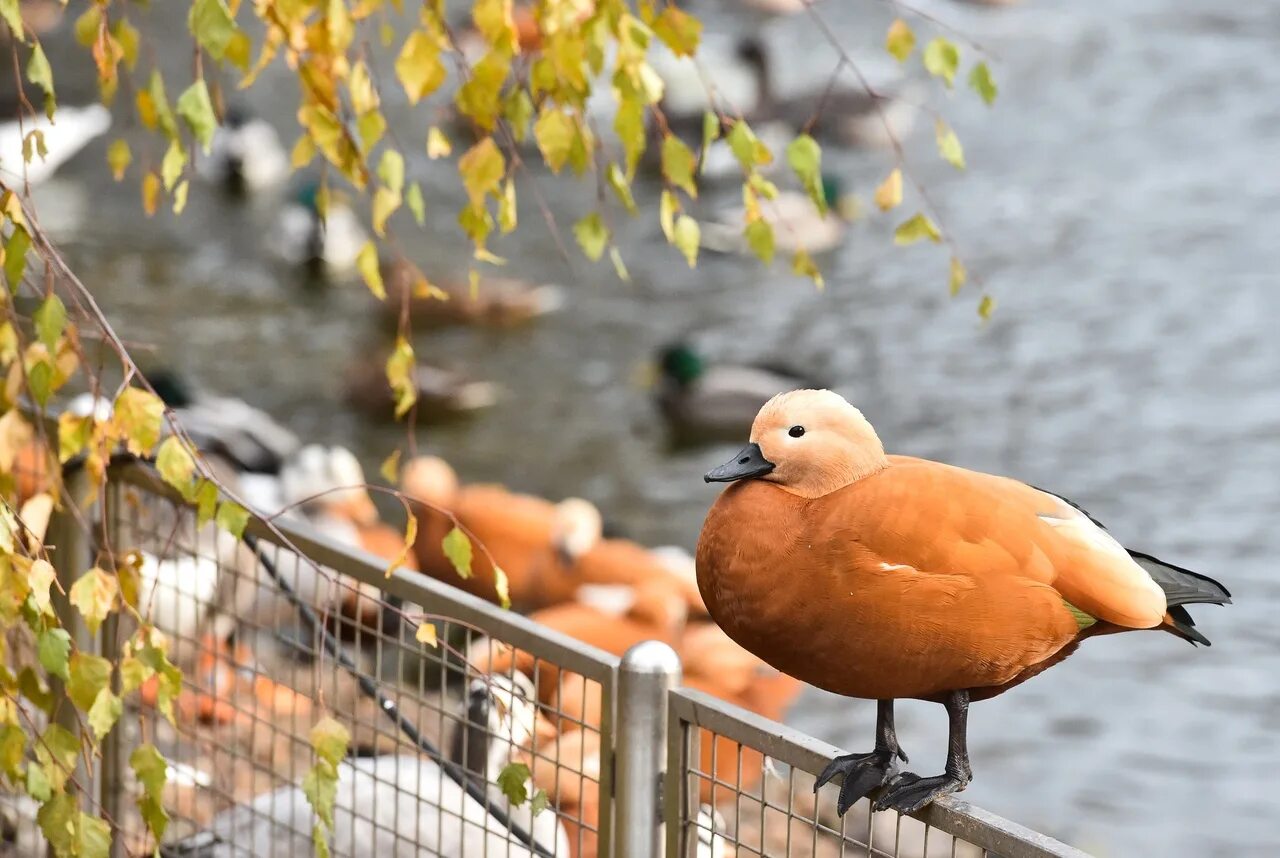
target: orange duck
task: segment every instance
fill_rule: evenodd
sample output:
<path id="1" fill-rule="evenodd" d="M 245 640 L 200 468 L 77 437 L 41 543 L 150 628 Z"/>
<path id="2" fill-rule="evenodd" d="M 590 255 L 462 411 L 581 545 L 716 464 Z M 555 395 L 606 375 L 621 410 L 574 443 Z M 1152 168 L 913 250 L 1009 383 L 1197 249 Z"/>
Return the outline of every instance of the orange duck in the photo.
<path id="1" fill-rule="evenodd" d="M 401 486 L 406 496 L 424 502 L 415 506 L 419 534 L 414 550 L 420 571 L 489 601 L 500 601 L 494 563 L 505 573 L 511 603 L 524 608 L 538 608 L 571 600 L 580 582 L 564 560 L 575 551 L 576 537 L 565 536 L 557 504 L 536 497 L 515 493 L 496 485 L 461 486 L 452 467 L 436 456 L 415 457 L 404 469 Z M 441 543 L 454 526 L 450 512 L 471 535 L 472 561 L 470 577 L 462 578 L 444 553 Z"/>
<path id="2" fill-rule="evenodd" d="M 841 773 L 840 813 L 883 784 L 874 807 L 913 812 L 939 796 L 964 789 L 972 777 L 965 741 L 968 703 L 994 696 L 1062 660 L 1089 635 L 1155 628 L 1207 646 L 1185 606 L 1198 603 L 1229 604 L 1229 592 L 1214 580 L 1124 548 L 1084 511 L 1065 499 L 1015 481 L 914 458 L 886 456 L 879 438 L 860 412 L 831 391 L 801 390 L 779 395 L 762 408 L 751 429 L 750 442 L 734 459 L 706 474 L 707 481 L 732 482 L 709 511 L 697 549 L 698 582 L 711 615 L 733 639 L 783 672 L 834 693 L 878 700 L 877 739 L 872 753 L 839 756 L 818 777 L 819 786 Z M 895 771 L 895 756 L 905 760 L 894 733 L 893 702 L 898 697 L 942 702 L 949 714 L 950 738 L 944 775 L 925 777 Z"/>

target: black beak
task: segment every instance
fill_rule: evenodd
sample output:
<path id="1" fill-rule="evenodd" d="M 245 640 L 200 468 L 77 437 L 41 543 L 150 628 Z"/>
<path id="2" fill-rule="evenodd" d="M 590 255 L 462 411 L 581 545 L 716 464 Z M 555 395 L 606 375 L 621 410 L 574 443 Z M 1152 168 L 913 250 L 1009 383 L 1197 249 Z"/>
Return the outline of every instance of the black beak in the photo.
<path id="1" fill-rule="evenodd" d="M 764 458 L 761 448 L 755 443 L 749 443 L 730 461 L 706 473 L 703 479 L 707 482 L 730 482 L 763 476 L 774 470 L 775 465 Z"/>

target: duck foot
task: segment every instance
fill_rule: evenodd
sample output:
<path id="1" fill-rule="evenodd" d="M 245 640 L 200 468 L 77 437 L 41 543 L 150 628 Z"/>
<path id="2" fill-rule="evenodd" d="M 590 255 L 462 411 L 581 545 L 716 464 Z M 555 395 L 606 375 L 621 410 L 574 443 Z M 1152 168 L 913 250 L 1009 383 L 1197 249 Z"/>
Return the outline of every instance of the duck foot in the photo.
<path id="1" fill-rule="evenodd" d="M 914 813 L 941 796 L 961 791 L 967 786 L 968 780 L 949 774 L 923 778 L 913 773 L 904 772 L 889 780 L 883 791 L 874 801 L 872 810 L 879 811 L 892 809 L 904 814 Z"/>
<path id="2" fill-rule="evenodd" d="M 880 786 L 889 782 L 897 770 L 894 761 L 895 751 L 877 750 L 866 754 L 850 754 L 837 756 L 824 769 L 815 782 L 815 793 L 838 774 L 844 776 L 837 801 L 837 814 L 843 816 L 851 806 Z M 907 757 L 899 750 L 895 753 L 905 761 Z"/>

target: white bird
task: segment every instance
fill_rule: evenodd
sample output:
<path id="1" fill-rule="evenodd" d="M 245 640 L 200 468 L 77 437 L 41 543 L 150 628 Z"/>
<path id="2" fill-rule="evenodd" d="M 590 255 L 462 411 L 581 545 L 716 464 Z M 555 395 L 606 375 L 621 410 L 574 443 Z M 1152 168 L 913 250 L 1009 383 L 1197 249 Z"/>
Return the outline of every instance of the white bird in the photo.
<path id="1" fill-rule="evenodd" d="M 510 858 L 535 854 L 515 840 L 508 828 L 429 759 L 405 754 L 356 759 L 340 763 L 329 846 L 334 858 L 373 856 L 380 858 L 480 855 Z M 532 682 L 518 673 L 513 681 L 496 676 L 474 682 L 467 706 L 467 740 L 460 745 L 484 749 L 484 775 L 491 804 L 502 808 L 539 845 L 556 856 L 569 856 L 568 838 L 556 815 L 548 810 L 534 817 L 528 803 L 513 809 L 495 783 L 517 749 L 527 749 L 538 726 Z M 312 854 L 314 813 L 301 788 L 289 785 L 216 816 L 208 830 L 160 851 L 166 858 L 251 858 L 255 856 Z M 486 716 L 482 725 L 473 722 L 476 714 Z M 477 706 L 476 697 L 484 698 L 485 706 Z"/>
<path id="2" fill-rule="evenodd" d="M 354 268 L 358 254 L 368 240 L 368 235 L 355 211 L 337 195 L 331 195 L 323 219 L 317 207 L 318 186 L 311 185 L 303 189 L 294 200 L 283 207 L 271 242 L 272 250 L 287 263 L 294 266 L 305 265 L 324 273 L 340 276 L 350 273 Z"/>
<path id="3" fill-rule="evenodd" d="M 69 160 L 94 139 L 106 132 L 111 123 L 111 112 L 101 104 L 92 104 L 81 107 L 59 107 L 52 121 L 43 113 L 23 118 L 21 125 L 17 120 L 0 123 L 0 177 L 10 186 L 21 182 L 25 171 L 26 179 L 33 186 L 50 178 L 62 164 Z M 30 163 L 24 163 L 23 152 L 25 137 L 38 130 L 43 138 L 47 152 L 43 159 L 33 152 Z"/>

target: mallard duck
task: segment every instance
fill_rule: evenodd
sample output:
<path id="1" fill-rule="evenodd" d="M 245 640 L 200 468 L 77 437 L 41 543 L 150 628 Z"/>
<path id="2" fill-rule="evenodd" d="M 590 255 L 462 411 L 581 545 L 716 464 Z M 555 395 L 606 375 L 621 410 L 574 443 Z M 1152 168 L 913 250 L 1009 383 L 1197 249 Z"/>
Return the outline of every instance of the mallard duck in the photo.
<path id="1" fill-rule="evenodd" d="M 241 106 L 227 109 L 223 124 L 215 133 L 209 155 L 198 160 L 200 175 L 207 181 L 218 184 L 233 194 L 244 195 L 255 193 L 279 185 L 290 173 L 289 158 L 274 127 L 262 118 L 254 116 Z"/>
<path id="2" fill-rule="evenodd" d="M 707 515 L 697 550 L 698 581 L 711 615 L 735 641 L 782 672 L 837 694 L 878 700 L 877 741 L 871 753 L 837 756 L 816 783 L 843 775 L 838 812 L 881 786 L 873 807 L 912 813 L 940 796 L 963 790 L 972 778 L 966 742 L 968 704 L 999 694 L 1059 662 L 1091 635 L 1153 628 L 1207 646 L 1185 606 L 1230 603 L 1228 590 L 1210 578 L 1122 547 L 1094 518 L 1063 497 L 1008 479 L 910 457 L 888 456 L 871 425 L 856 408 L 830 390 L 800 390 L 778 395 L 763 407 L 752 427 L 748 445 L 729 462 L 706 473 L 706 481 L 731 482 Z M 942 702 L 950 720 L 946 772 L 933 778 L 895 772 L 897 758 L 906 759 L 896 739 L 892 714 L 897 697 Z"/>
<path id="3" fill-rule="evenodd" d="M 533 856 L 533 851 L 512 840 L 510 831 L 427 757 L 404 754 L 350 759 L 339 764 L 329 848 L 332 856 L 471 855 Z M 467 740 L 455 746 L 453 762 L 467 767 L 468 759 L 461 749 L 479 748 L 482 765 L 471 770 L 486 782 L 489 800 L 503 809 L 540 846 L 555 855 L 569 855 L 568 839 L 555 813 L 534 815 L 528 803 L 512 808 L 496 784 L 498 776 L 517 753 L 532 749 L 543 737 L 527 680 L 516 678 L 490 677 L 473 684 L 462 717 Z M 315 813 L 301 786 L 286 786 L 217 815 L 208 829 L 160 851 L 168 858 L 230 858 L 247 855 L 312 854 Z"/>
<path id="4" fill-rule="evenodd" d="M 24 175 L 30 184 L 36 185 L 45 181 L 93 140 L 105 133 L 111 124 L 111 112 L 100 104 L 90 104 L 82 107 L 64 106 L 58 108 L 52 121 L 43 113 L 25 117 L 21 124 L 16 120 L 0 123 L 0 175 L 10 187 L 21 187 Z M 23 146 L 25 137 L 37 130 L 43 137 L 47 152 L 44 158 L 34 155 L 28 164 L 23 161 Z"/>
<path id="5" fill-rule="evenodd" d="M 469 283 L 452 281 L 431 281 L 430 286 L 418 267 L 403 259 L 383 262 L 382 275 L 388 294 L 384 307 L 389 319 L 398 321 L 404 301 L 408 301 L 410 318 L 415 327 L 432 327 L 459 324 L 469 324 L 502 327 L 518 325 L 560 309 L 564 302 L 564 290 L 559 285 L 537 284 L 515 278 L 491 277 L 481 278 L 473 291 Z"/>
<path id="6" fill-rule="evenodd" d="M 739 439 L 748 431 L 760 407 L 777 393 L 809 384 L 808 380 L 789 370 L 765 366 L 722 363 L 709 365 L 702 355 L 687 342 L 675 342 L 664 347 L 659 356 L 656 402 L 676 443 L 700 443 Z"/>
<path id="7" fill-rule="evenodd" d="M 358 254 L 368 240 L 368 235 L 360 218 L 341 194 L 330 193 L 326 213 L 322 219 L 318 206 L 319 185 L 309 184 L 282 208 L 272 240 L 272 250 L 286 263 L 293 266 L 304 266 L 315 275 L 345 276 L 353 272 Z"/>
<path id="8" fill-rule="evenodd" d="M 843 194 L 841 180 L 830 174 L 823 176 L 822 191 L 828 210 L 826 216 L 820 213 L 808 195 L 797 191 L 781 191 L 773 200 L 760 200 L 760 214 L 773 228 L 775 253 L 787 257 L 802 248 L 812 254 L 823 253 L 834 249 L 843 243 L 850 224 L 859 216 L 856 198 Z M 718 253 L 749 254 L 753 252 L 744 234 L 746 212 L 742 206 L 718 212 L 712 219 L 700 221 L 700 244 L 704 249 Z"/>
<path id="9" fill-rule="evenodd" d="M 463 373 L 419 361 L 413 366 L 412 375 L 417 393 L 416 419 L 425 424 L 456 416 L 473 414 L 493 406 L 498 400 L 498 387 L 491 382 L 472 380 Z M 348 402 L 372 417 L 387 419 L 393 417 L 396 403 L 394 394 L 387 379 L 385 355 L 375 355 L 374 359 L 355 363 L 347 373 L 345 394 Z"/>

